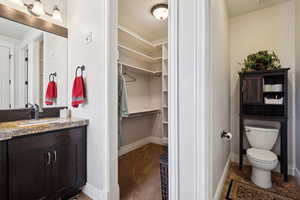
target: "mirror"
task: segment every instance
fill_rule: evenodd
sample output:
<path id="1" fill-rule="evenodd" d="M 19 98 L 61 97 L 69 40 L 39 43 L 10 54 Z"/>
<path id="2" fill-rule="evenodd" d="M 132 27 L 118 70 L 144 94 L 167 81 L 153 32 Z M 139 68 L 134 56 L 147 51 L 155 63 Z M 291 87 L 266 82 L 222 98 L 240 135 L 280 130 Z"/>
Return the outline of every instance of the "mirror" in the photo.
<path id="1" fill-rule="evenodd" d="M 68 42 L 66 38 L 11 21 L 0 17 L 0 109 L 12 109 L 27 108 L 29 103 L 32 104 L 37 104 L 43 107 L 56 107 L 67 106 L 68 96 L 67 51 Z M 46 105 L 46 93 L 50 74 L 56 74 L 56 76 L 51 76 L 50 79 L 55 81 L 57 90 L 57 97 L 52 105 Z"/>

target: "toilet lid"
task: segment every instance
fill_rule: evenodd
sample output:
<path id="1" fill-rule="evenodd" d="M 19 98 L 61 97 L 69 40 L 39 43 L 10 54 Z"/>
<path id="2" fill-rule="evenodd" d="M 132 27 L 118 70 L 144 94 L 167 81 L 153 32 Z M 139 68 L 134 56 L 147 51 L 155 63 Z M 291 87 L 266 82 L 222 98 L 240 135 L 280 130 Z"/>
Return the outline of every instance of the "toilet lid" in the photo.
<path id="1" fill-rule="evenodd" d="M 277 155 L 274 153 L 270 151 L 266 150 L 251 148 L 247 150 L 247 155 L 251 157 L 253 159 L 259 161 L 257 162 L 267 163 L 271 163 L 277 160 Z"/>

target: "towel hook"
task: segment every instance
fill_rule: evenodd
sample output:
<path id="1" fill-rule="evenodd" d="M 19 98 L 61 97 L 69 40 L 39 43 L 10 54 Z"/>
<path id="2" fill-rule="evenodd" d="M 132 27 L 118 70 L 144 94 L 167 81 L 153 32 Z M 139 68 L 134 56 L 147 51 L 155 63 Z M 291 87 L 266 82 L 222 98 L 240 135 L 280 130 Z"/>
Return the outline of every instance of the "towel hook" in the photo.
<path id="1" fill-rule="evenodd" d="M 80 70 L 81 74 L 81 77 L 83 75 L 83 71 L 85 71 L 85 67 L 83 64 L 82 66 L 78 66 L 76 69 L 75 76 L 76 78 L 78 74 L 78 70 Z"/>
<path id="2" fill-rule="evenodd" d="M 57 76 L 57 75 L 56 71 L 55 73 L 50 73 L 49 78 L 49 82 L 51 82 L 51 77 L 53 82 L 54 81 L 56 76 Z"/>

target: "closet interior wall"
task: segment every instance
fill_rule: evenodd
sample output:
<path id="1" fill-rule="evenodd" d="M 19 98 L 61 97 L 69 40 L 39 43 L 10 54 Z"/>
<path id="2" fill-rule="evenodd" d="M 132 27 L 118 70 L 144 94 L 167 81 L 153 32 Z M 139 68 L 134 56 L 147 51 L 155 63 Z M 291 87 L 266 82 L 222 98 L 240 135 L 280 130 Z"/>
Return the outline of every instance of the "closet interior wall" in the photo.
<path id="1" fill-rule="evenodd" d="M 154 140 L 158 143 L 161 143 L 162 139 L 167 137 L 164 134 L 163 119 L 165 116 L 163 109 L 163 102 L 165 105 L 163 98 L 163 91 L 166 91 L 167 86 L 162 81 L 168 81 L 163 78 L 162 68 L 163 64 L 163 44 L 155 46 L 144 42 L 128 33 L 119 29 L 119 65 L 121 68 L 120 72 L 125 75 L 127 89 L 129 117 L 122 119 L 120 138 L 120 148 L 137 143 L 147 143 Z M 129 80 L 132 76 L 136 81 Z"/>

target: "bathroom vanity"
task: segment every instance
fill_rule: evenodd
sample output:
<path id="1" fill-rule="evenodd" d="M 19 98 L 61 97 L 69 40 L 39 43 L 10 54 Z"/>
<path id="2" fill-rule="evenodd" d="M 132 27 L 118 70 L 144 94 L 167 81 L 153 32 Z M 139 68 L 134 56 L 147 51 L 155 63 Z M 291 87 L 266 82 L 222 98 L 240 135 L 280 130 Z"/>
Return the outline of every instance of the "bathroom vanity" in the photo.
<path id="1" fill-rule="evenodd" d="M 0 200 L 17 200 L 24 199 L 28 200 L 59 199 L 66 199 L 75 194 L 85 185 L 87 176 L 86 173 L 86 128 L 88 121 L 74 118 L 68 119 L 53 118 L 49 119 L 8 122 L 0 123 Z"/>
<path id="2" fill-rule="evenodd" d="M 288 181 L 288 138 L 287 134 L 288 118 L 288 72 L 289 68 L 282 68 L 284 69 L 262 71 L 244 72 L 239 73 L 240 77 L 240 148 L 240 154 L 239 158 L 240 169 L 242 169 L 243 163 L 243 157 L 246 153 L 246 149 L 244 148 L 245 120 L 252 120 L 271 121 L 280 123 L 280 155 L 277 155 L 280 164 L 281 172 L 283 175 L 285 181 Z"/>
<path id="3" fill-rule="evenodd" d="M 68 89 L 68 29 L 61 26 L 4 5 L 0 3 L 0 80 L 0 196 L 0 200 L 52 200 L 66 199 L 78 192 L 86 182 L 86 155 L 87 143 L 86 128 L 89 121 L 75 118 L 66 119 L 58 118 L 45 118 L 46 117 L 58 117 L 60 109 L 68 107 L 69 94 Z M 55 83 L 56 89 L 50 103 L 46 95 L 49 83 Z M 40 120 L 27 120 L 39 117 L 44 118 Z"/>

